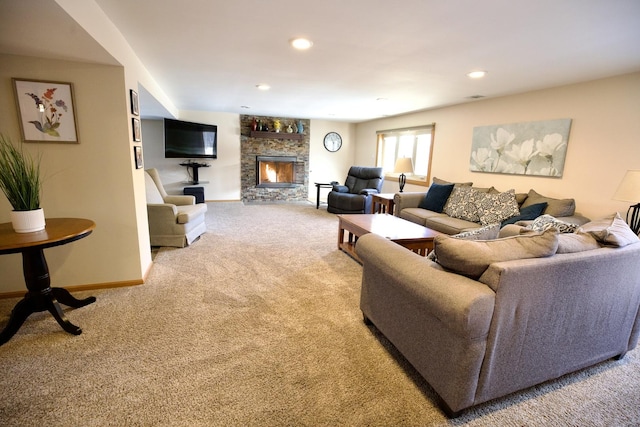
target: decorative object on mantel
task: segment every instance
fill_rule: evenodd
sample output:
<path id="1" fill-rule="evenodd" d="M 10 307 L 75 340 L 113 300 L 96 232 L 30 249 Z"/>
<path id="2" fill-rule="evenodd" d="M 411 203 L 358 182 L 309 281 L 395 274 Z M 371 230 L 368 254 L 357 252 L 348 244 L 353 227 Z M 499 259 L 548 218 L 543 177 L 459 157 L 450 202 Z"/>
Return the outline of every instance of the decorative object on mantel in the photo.
<path id="1" fill-rule="evenodd" d="M 274 121 L 274 130 L 277 134 L 278 133 L 281 131 L 281 124 L 280 120 L 276 119 Z"/>
<path id="2" fill-rule="evenodd" d="M 286 130 L 287 133 L 293 133 L 293 129 L 291 125 L 292 124 L 288 124 Z"/>
<path id="3" fill-rule="evenodd" d="M 263 131 L 252 131 L 249 135 L 253 138 L 265 138 L 282 139 L 299 140 L 303 140 L 305 136 L 304 134 L 290 133 L 282 133 Z"/>
<path id="4" fill-rule="evenodd" d="M 302 134 L 304 133 L 304 128 L 302 120 L 298 120 L 297 127 L 297 133 Z"/>
<path id="5" fill-rule="evenodd" d="M 554 177 L 562 177 L 571 122 L 571 118 L 541 121 L 498 125 L 475 127 L 473 131 L 472 145 L 470 159 L 470 171 L 483 172 Z"/>
<path id="6" fill-rule="evenodd" d="M 400 173 L 399 178 L 399 192 L 403 192 L 403 189 L 406 183 L 406 177 L 405 172 L 412 173 L 414 171 L 411 157 L 403 157 L 397 159 L 395 165 L 394 169 L 394 173 Z"/>
<path id="7" fill-rule="evenodd" d="M 12 78 L 16 103 L 18 107 L 21 135 L 24 142 L 55 142 L 78 143 L 76 118 L 74 109 L 73 88 L 72 83 L 56 82 L 50 82 Z"/>
<path id="8" fill-rule="evenodd" d="M 625 175 L 614 196 L 613 199 L 616 200 L 631 202 L 636 204 L 630 206 L 627 212 L 626 219 L 628 224 L 635 234 L 640 234 L 640 202 L 640 176 L 640 170 L 628 170 Z"/>
<path id="9" fill-rule="evenodd" d="M 40 207 L 40 191 L 41 187 L 40 172 L 40 159 L 35 159 L 21 149 L 16 148 L 8 138 L 0 133 L 0 187 L 13 208 L 10 216 L 14 230 L 18 233 L 25 233 L 39 231 L 45 228 L 44 210 Z"/>
<path id="10" fill-rule="evenodd" d="M 254 131 L 258 130 L 258 123 L 255 117 L 254 117 L 252 121 L 251 127 L 252 131 Z"/>

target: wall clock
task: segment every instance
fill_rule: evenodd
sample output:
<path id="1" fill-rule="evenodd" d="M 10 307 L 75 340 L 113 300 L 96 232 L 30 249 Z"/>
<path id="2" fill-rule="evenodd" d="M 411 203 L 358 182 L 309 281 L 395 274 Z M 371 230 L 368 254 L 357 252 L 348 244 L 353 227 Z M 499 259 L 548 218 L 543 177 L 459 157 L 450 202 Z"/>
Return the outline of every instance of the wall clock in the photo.
<path id="1" fill-rule="evenodd" d="M 342 143 L 342 139 L 340 135 L 336 132 L 330 132 L 325 135 L 324 140 L 324 147 L 330 152 L 334 152 L 338 151 L 341 147 Z"/>

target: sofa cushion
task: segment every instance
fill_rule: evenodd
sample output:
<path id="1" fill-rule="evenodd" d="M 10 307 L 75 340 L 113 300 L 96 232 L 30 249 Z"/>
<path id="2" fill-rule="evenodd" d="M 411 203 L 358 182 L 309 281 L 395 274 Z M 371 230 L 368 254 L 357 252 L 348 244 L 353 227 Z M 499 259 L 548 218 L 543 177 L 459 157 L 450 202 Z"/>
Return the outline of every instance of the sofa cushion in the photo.
<path id="1" fill-rule="evenodd" d="M 525 227 L 525 229 L 537 231 L 544 231 L 550 228 L 555 228 L 561 233 L 572 233 L 576 231 L 579 225 L 565 222 L 558 219 L 550 215 L 546 214 L 537 218 L 530 224 Z"/>
<path id="2" fill-rule="evenodd" d="M 640 239 L 631 229 L 617 212 L 607 217 L 584 224 L 579 229 L 580 232 L 588 233 L 601 243 L 616 247 L 623 247 L 633 243 L 637 243 Z"/>
<path id="3" fill-rule="evenodd" d="M 528 193 L 527 197 L 522 204 L 522 207 L 527 207 L 538 203 L 547 202 L 547 207 L 543 213 L 556 217 L 574 216 L 575 211 L 575 199 L 557 199 L 551 198 L 541 195 L 532 189 Z"/>
<path id="4" fill-rule="evenodd" d="M 484 225 L 499 223 L 508 218 L 519 214 L 519 210 L 517 202 L 515 198 L 515 190 L 512 189 L 505 192 L 494 194 L 483 194 L 482 196 L 474 198 L 474 204 L 476 208 L 480 223 Z"/>
<path id="5" fill-rule="evenodd" d="M 473 222 L 480 222 L 476 206 L 474 202 L 476 198 L 484 197 L 487 193 L 482 193 L 471 187 L 465 186 L 456 186 L 453 190 L 442 211 L 453 218 L 457 218 Z"/>
<path id="6" fill-rule="evenodd" d="M 438 214 L 425 218 L 424 225 L 429 228 L 450 235 L 456 234 L 473 229 L 480 228 L 481 225 L 479 223 L 451 217 L 443 213 L 442 214 Z"/>
<path id="7" fill-rule="evenodd" d="M 430 186 L 428 191 L 425 197 L 420 203 L 418 207 L 432 211 L 436 212 L 441 213 L 454 187 L 454 184 L 435 184 L 435 183 Z"/>
<path id="8" fill-rule="evenodd" d="M 501 225 L 504 226 L 508 224 L 514 224 L 519 221 L 524 220 L 534 220 L 540 216 L 543 212 L 547 206 L 546 202 L 536 204 L 532 205 L 519 209 L 518 215 L 513 216 L 502 221 Z"/>
<path id="9" fill-rule="evenodd" d="M 597 240 L 591 234 L 580 232 L 576 232 L 574 233 L 560 233 L 558 239 L 558 248 L 557 253 L 573 253 L 596 249 L 601 247 Z"/>
<path id="10" fill-rule="evenodd" d="M 434 238 L 434 250 L 438 263 L 450 271 L 475 279 L 480 277 L 489 265 L 496 262 L 530 258 L 547 257 L 555 254 L 558 246 L 558 232 L 552 228 L 539 234 L 528 234 L 509 237 L 501 239 L 472 241 L 459 239 L 444 235 L 439 235 Z"/>
<path id="11" fill-rule="evenodd" d="M 433 217 L 442 217 L 449 218 L 447 215 L 424 209 L 415 207 L 417 208 L 406 208 L 401 210 L 399 214 L 400 218 L 413 222 L 417 224 L 425 226 L 426 224 L 426 220 Z"/>

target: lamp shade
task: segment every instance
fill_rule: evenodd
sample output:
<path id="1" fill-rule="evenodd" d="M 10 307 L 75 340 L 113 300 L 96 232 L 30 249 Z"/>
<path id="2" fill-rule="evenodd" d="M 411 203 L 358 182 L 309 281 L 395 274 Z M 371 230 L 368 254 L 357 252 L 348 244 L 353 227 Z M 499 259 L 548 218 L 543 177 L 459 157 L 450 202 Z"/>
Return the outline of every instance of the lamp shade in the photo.
<path id="1" fill-rule="evenodd" d="M 613 198 L 615 200 L 631 202 L 637 203 L 640 202 L 640 170 L 628 170 L 626 173 Z"/>
<path id="2" fill-rule="evenodd" d="M 413 173 L 413 169 L 412 160 L 410 157 L 404 157 L 402 158 L 398 158 L 396 161 L 394 169 L 394 173 L 403 173 L 408 172 Z"/>

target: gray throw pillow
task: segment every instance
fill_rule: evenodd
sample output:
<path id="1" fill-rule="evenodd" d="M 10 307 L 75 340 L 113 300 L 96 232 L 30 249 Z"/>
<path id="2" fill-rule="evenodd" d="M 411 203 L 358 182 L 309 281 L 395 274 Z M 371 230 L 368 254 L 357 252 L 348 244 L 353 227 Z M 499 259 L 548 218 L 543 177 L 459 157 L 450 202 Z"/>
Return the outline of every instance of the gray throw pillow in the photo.
<path id="1" fill-rule="evenodd" d="M 496 262 L 530 258 L 547 257 L 555 254 L 558 246 L 558 232 L 554 229 L 550 229 L 540 234 L 527 234 L 492 240 L 471 241 L 458 239 L 445 235 L 439 235 L 434 238 L 434 249 L 438 264 L 451 271 L 477 280 L 491 264 Z"/>
<path id="2" fill-rule="evenodd" d="M 616 213 L 602 219 L 590 222 L 581 226 L 578 231 L 591 234 L 595 239 L 604 244 L 616 247 L 622 247 L 639 242 L 640 238 L 636 235 L 618 213 Z"/>
<path id="3" fill-rule="evenodd" d="M 575 211 L 575 199 L 556 199 L 544 196 L 531 189 L 528 194 L 521 207 L 524 208 L 534 204 L 546 202 L 548 206 L 543 213 L 556 217 L 566 217 L 574 215 Z"/>

